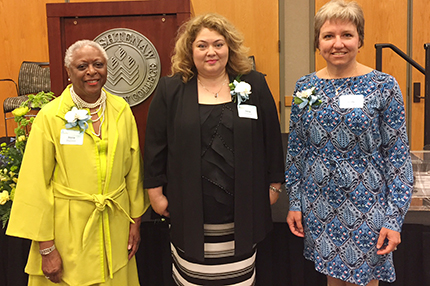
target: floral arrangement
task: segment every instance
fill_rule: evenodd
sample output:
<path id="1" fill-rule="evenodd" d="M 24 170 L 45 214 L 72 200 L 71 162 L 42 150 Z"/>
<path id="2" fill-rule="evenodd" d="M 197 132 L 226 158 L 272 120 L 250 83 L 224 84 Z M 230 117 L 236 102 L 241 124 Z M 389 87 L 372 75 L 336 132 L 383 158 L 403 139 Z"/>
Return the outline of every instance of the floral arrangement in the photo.
<path id="1" fill-rule="evenodd" d="M 89 115 L 87 110 L 83 109 L 78 109 L 77 107 L 73 106 L 71 110 L 65 114 L 65 119 L 67 122 L 64 126 L 68 129 L 78 126 L 80 131 L 83 132 L 88 128 L 88 120 L 90 119 L 90 115 Z"/>
<path id="2" fill-rule="evenodd" d="M 1 218 L 3 228 L 5 227 L 10 215 L 10 211 L 11 209 L 21 164 L 29 132 L 29 128 L 34 120 L 34 116 L 28 114 L 31 110 L 31 108 L 41 108 L 54 98 L 53 92 L 40 92 L 35 95 L 28 95 L 29 99 L 21 104 L 21 106 L 12 111 L 14 119 L 18 126 L 14 130 L 16 136 L 14 142 L 8 145 L 5 143 L 1 143 L 0 158 L 0 220 Z"/>
<path id="3" fill-rule="evenodd" d="M 237 101 L 238 105 L 247 100 L 249 100 L 249 96 L 251 93 L 251 86 L 249 83 L 240 80 L 241 75 L 240 75 L 236 77 L 236 78 L 233 82 L 229 83 L 230 91 L 230 92 L 232 96 L 232 101 L 235 102 Z"/>
<path id="4" fill-rule="evenodd" d="M 294 98 L 294 103 L 299 105 L 299 108 L 302 109 L 308 106 L 309 110 L 309 111 L 313 108 L 319 106 L 322 102 L 319 95 L 317 95 L 315 91 L 315 87 L 311 87 L 313 88 L 310 88 L 300 92 L 296 92 L 296 94 Z"/>

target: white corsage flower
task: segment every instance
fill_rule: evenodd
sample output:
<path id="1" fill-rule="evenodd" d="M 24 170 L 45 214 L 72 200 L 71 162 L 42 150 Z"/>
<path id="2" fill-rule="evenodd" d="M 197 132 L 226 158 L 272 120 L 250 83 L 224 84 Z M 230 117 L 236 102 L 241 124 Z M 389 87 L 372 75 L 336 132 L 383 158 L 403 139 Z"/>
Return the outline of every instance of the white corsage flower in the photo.
<path id="1" fill-rule="evenodd" d="M 67 122 L 65 125 L 68 129 L 73 127 L 78 126 L 81 131 L 85 131 L 88 127 L 88 122 L 86 122 L 90 119 L 90 115 L 89 115 L 87 110 L 81 109 L 79 109 L 74 106 L 70 111 L 65 114 L 65 118 Z"/>
<path id="2" fill-rule="evenodd" d="M 322 102 L 319 95 L 315 93 L 315 87 L 314 87 L 307 89 L 300 92 L 296 92 L 294 99 L 294 103 L 299 105 L 299 108 L 302 109 L 307 106 L 309 107 L 309 111 L 314 107 L 315 107 L 319 106 Z"/>
<path id="3" fill-rule="evenodd" d="M 251 93 L 251 85 L 248 83 L 244 81 L 240 81 L 240 76 L 238 76 L 233 82 L 229 84 L 229 85 L 231 92 L 233 102 L 237 102 L 235 101 L 237 100 L 238 105 L 247 100 L 249 100 L 249 96 Z"/>
<path id="4" fill-rule="evenodd" d="M 296 93 L 296 96 L 302 99 L 305 98 L 307 98 L 312 95 L 315 94 L 315 87 L 314 87 L 307 89 L 303 91 L 299 92 Z"/>
<path id="5" fill-rule="evenodd" d="M 9 192 L 5 190 L 1 193 L 0 194 L 0 205 L 4 205 L 8 200 L 9 202 L 10 197 L 9 199 Z"/>

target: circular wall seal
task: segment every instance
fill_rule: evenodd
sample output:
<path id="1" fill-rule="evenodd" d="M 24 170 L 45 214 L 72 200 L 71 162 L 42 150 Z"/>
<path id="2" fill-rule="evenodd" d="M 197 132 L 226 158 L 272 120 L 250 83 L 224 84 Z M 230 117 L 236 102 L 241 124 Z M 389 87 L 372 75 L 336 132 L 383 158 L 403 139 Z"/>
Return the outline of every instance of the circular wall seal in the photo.
<path id="1" fill-rule="evenodd" d="M 108 75 L 106 83 L 104 87 L 107 91 L 122 97 L 128 102 L 130 106 L 134 106 L 142 102 L 150 96 L 155 89 L 159 80 L 161 73 L 161 68 L 160 59 L 157 51 L 153 44 L 144 36 L 138 32 L 127 28 L 115 28 L 104 32 L 97 36 L 94 41 L 100 44 L 106 51 L 109 58 L 107 67 L 108 71 Z"/>

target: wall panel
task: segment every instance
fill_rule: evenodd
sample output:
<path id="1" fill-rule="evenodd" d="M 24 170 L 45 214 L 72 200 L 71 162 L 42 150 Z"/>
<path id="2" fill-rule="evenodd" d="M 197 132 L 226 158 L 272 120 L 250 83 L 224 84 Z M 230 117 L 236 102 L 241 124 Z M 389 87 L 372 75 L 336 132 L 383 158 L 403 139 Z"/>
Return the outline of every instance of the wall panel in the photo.
<path id="1" fill-rule="evenodd" d="M 2 67 L 0 70 L 0 78 L 11 78 L 17 82 L 19 69 L 22 61 L 37 61 L 44 62 L 49 60 L 48 47 L 46 17 L 45 3 L 49 3 L 49 0 L 36 0 L 32 1 L 18 0 L 13 1 L 9 0 L 0 0 L 0 43 L 0 51 Z M 0 102 L 3 102 L 4 98 L 17 95 L 13 84 L 8 82 L 0 82 Z M 9 134 L 13 134 L 13 130 L 16 126 L 12 119 L 8 121 L 9 130 Z M 0 119 L 0 137 L 5 135 L 4 128 L 4 121 Z M 2 110 L 0 114 L 3 115 Z"/>
<path id="2" fill-rule="evenodd" d="M 253 0 L 245 2 L 220 0 L 221 1 L 194 0 L 192 6 L 194 13 L 199 14 L 206 12 L 216 12 L 222 14 L 232 21 L 245 36 L 245 44 L 250 48 L 250 53 L 256 57 L 257 69 L 267 75 L 268 82 L 275 97 L 279 100 L 279 64 L 278 41 L 278 0 L 267 0 L 262 6 L 261 1 Z M 17 81 L 21 61 L 49 61 L 48 48 L 46 14 L 45 3 L 62 3 L 66 1 L 54 0 L 35 0 L 31 1 L 23 0 L 0 0 L 0 43 L 0 53 L 2 60 L 2 68 L 0 72 L 0 78 L 11 78 Z M 16 94 L 13 84 L 0 82 L 0 103 L 5 98 Z M 0 119 L 0 137 L 4 136 L 4 121 Z M 10 135 L 13 133 L 14 124 L 10 119 L 8 123 Z M 97 0 L 80 1 L 73 0 L 69 2 L 101 2 Z"/>
<path id="3" fill-rule="evenodd" d="M 430 43 L 430 30 L 427 28 L 430 22 L 430 1 L 413 1 L 413 33 L 412 44 L 413 42 L 412 55 L 413 59 L 418 62 L 421 66 L 425 67 L 425 56 L 424 43 Z M 424 109 L 425 100 L 420 99 L 420 103 L 412 103 L 411 143 L 413 150 L 422 150 L 424 143 L 424 131 L 423 133 L 424 125 Z M 421 96 L 424 96 L 424 75 L 414 69 L 412 70 L 412 82 L 421 82 Z"/>

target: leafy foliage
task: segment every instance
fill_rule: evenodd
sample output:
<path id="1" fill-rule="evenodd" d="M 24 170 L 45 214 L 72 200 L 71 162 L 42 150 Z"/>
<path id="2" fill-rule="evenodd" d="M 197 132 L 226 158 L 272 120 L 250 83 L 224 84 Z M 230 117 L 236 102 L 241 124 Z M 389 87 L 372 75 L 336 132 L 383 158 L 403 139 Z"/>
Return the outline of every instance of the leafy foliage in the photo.
<path id="1" fill-rule="evenodd" d="M 1 143 L 0 158 L 0 217 L 4 229 L 9 218 L 19 173 L 31 125 L 33 123 L 35 116 L 33 115 L 29 115 L 31 108 L 41 108 L 54 98 L 53 92 L 46 93 L 42 91 L 34 95 L 33 94 L 29 95 L 29 99 L 21 104 L 21 106 L 12 111 L 14 119 L 17 123 L 17 128 L 15 128 L 15 138 L 13 142 L 8 145 L 5 143 Z"/>

